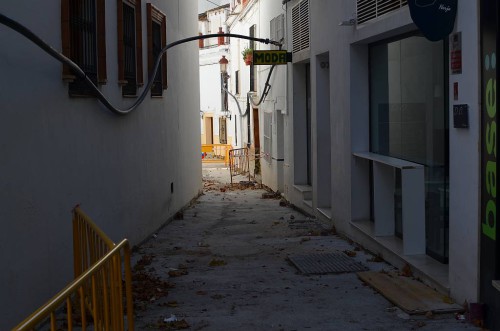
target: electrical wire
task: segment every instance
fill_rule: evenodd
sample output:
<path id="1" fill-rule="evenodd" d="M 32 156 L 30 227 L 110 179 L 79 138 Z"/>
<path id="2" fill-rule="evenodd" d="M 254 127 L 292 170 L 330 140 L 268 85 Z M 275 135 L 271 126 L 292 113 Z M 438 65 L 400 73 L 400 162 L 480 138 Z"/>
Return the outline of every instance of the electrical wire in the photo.
<path id="1" fill-rule="evenodd" d="M 252 105 L 256 107 L 260 105 L 268 94 L 272 86 L 269 83 L 270 78 L 273 71 L 276 66 L 277 65 L 272 65 L 272 66 L 268 75 L 260 100 L 256 103 L 254 103 L 252 98 L 249 99 Z M 282 48 L 282 42 L 283 40 L 282 39 L 279 43 L 279 50 L 283 49 Z M 249 98 L 248 94 L 252 93 L 250 92 L 248 93 L 247 94 L 247 98 Z"/>
<path id="2" fill-rule="evenodd" d="M 160 64 L 162 55 L 169 49 L 175 46 L 192 41 L 203 39 L 223 37 L 230 37 L 251 40 L 267 44 L 271 44 L 281 46 L 281 43 L 268 39 L 252 37 L 238 34 L 227 33 L 219 34 L 210 34 L 185 38 L 171 43 L 162 48 L 156 59 L 154 68 L 147 83 L 138 99 L 128 108 L 122 109 L 113 106 L 81 68 L 69 58 L 62 54 L 45 42 L 28 28 L 0 13 L 0 23 L 19 33 L 34 43 L 51 56 L 63 63 L 68 65 L 75 75 L 84 80 L 94 91 L 99 101 L 110 111 L 118 115 L 125 115 L 130 113 L 138 107 L 142 103 L 151 87 Z"/>

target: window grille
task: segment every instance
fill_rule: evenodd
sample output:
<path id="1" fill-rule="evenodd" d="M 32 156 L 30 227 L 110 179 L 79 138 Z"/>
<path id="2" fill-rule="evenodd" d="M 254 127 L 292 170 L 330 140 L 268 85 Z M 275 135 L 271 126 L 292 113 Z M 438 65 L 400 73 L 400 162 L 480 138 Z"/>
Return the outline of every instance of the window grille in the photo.
<path id="1" fill-rule="evenodd" d="M 407 0 L 357 0 L 357 19 L 356 21 L 358 25 L 374 19 L 387 13 L 392 12 L 401 8 L 407 5 Z"/>
<path id="2" fill-rule="evenodd" d="M 309 0 L 303 0 L 298 4 L 292 8 L 292 50 L 294 53 L 303 50 L 308 49 L 310 45 L 310 33 L 309 10 Z"/>
<path id="3" fill-rule="evenodd" d="M 69 2 L 69 11 L 70 49 L 71 58 L 86 74 L 96 85 L 98 80 L 97 51 L 97 29 L 96 0 L 78 0 Z M 76 77 L 73 81 L 69 83 L 69 94 L 73 96 L 88 96 L 93 95 L 93 91 L 83 79 Z"/>
<path id="4" fill-rule="evenodd" d="M 155 65 L 155 61 L 161 52 L 162 48 L 166 46 L 166 16 L 148 2 L 147 4 L 148 42 L 148 64 L 149 74 L 151 75 Z M 167 58 L 165 52 L 162 56 L 159 67 L 153 80 L 153 84 L 151 90 L 151 96 L 162 96 L 163 90 L 167 89 Z"/>
<path id="5" fill-rule="evenodd" d="M 161 25 L 153 21 L 152 26 L 152 36 L 153 50 L 152 55 L 153 53 L 153 61 L 158 57 L 162 49 L 161 44 Z M 153 85 L 151 89 L 151 96 L 161 96 L 163 91 L 162 82 L 162 65 L 161 61 L 159 67 L 156 72 L 155 77 L 153 81 Z"/>
<path id="6" fill-rule="evenodd" d="M 271 40 L 278 41 L 282 41 L 284 38 L 284 14 L 282 14 L 272 19 L 270 23 L 270 34 Z M 270 45 L 270 49 L 275 50 L 279 49 L 279 46 L 274 45 Z"/>
<path id="7" fill-rule="evenodd" d="M 264 153 L 263 158 L 269 163 L 271 163 L 272 157 L 272 113 L 266 113 L 265 111 L 264 116 Z"/>
<path id="8" fill-rule="evenodd" d="M 136 41 L 135 12 L 134 8 L 128 5 L 123 5 L 123 33 L 124 55 L 124 78 L 127 83 L 122 88 L 122 95 L 135 96 L 137 93 L 137 81 L 136 58 Z"/>

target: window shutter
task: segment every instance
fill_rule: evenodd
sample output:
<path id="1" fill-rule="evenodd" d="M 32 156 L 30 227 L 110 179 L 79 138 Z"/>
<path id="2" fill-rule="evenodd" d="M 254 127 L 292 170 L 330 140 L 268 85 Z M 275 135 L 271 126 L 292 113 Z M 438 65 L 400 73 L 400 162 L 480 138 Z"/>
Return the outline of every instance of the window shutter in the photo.
<path id="1" fill-rule="evenodd" d="M 162 56 L 162 81 L 163 89 L 166 90 L 168 86 L 167 81 L 167 55 L 165 51 Z M 166 47 L 167 42 L 166 35 L 166 19 L 164 15 L 163 17 L 161 26 L 162 28 L 162 35 L 161 33 L 162 39 L 162 48 Z"/>
<path id="2" fill-rule="evenodd" d="M 271 40 L 277 41 L 276 40 L 276 18 L 273 18 L 270 23 L 270 36 Z M 276 49 L 276 47 L 275 45 L 271 45 L 270 48 L 272 49 Z"/>
<path id="3" fill-rule="evenodd" d="M 97 6 L 96 10 L 97 12 L 97 45 L 98 73 L 98 83 L 103 84 L 107 83 L 107 77 L 106 54 L 106 45 L 105 41 L 106 37 L 105 32 L 105 0 L 97 0 Z"/>
<path id="4" fill-rule="evenodd" d="M 124 35 L 123 26 L 123 0 L 117 0 L 117 27 L 118 57 L 117 61 L 118 67 L 118 84 L 125 84 L 125 76 L 124 61 L 125 56 L 124 51 L 124 44 L 123 33 Z"/>
<path id="5" fill-rule="evenodd" d="M 146 4 L 147 14 L 147 27 L 148 49 L 148 72 L 150 76 L 154 68 L 155 60 L 154 55 L 153 28 L 153 24 L 155 24 L 155 34 L 159 31 L 160 37 L 159 45 L 163 49 L 166 45 L 166 16 L 153 6 L 149 3 Z M 165 52 L 162 56 L 160 72 L 157 72 L 157 74 L 161 83 L 161 89 L 167 89 L 167 57 Z M 157 96 L 161 96 L 160 90 L 153 92 L 154 86 L 151 92 Z M 157 28 L 159 24 L 159 29 Z"/>
<path id="6" fill-rule="evenodd" d="M 310 33 L 309 10 L 309 0 L 304 0 L 292 8 L 292 50 L 294 53 L 303 50 L 308 49 L 310 45 Z"/>
<path id="7" fill-rule="evenodd" d="M 61 32 L 62 52 L 66 57 L 71 58 L 71 53 L 70 30 L 70 11 L 69 0 L 61 0 Z M 64 80 L 73 80 L 74 76 L 70 69 L 68 65 L 63 64 L 63 69 L 62 74 Z"/>
<path id="8" fill-rule="evenodd" d="M 135 4 L 136 12 L 136 44 L 137 50 L 136 54 L 137 68 L 137 86 L 144 86 L 143 71 L 143 65 L 142 42 L 142 0 L 136 0 L 136 6 Z"/>

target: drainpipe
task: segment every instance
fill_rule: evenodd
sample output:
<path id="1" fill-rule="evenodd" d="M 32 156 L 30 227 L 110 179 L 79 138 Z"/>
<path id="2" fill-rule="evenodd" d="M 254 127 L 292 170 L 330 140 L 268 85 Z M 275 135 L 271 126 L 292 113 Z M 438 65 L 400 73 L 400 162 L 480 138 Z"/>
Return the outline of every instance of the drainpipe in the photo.
<path id="1" fill-rule="evenodd" d="M 250 109 L 249 92 L 248 94 L 247 92 L 246 114 L 247 112 L 247 147 L 250 148 L 251 142 L 250 127 L 251 129 L 250 118 Z"/>

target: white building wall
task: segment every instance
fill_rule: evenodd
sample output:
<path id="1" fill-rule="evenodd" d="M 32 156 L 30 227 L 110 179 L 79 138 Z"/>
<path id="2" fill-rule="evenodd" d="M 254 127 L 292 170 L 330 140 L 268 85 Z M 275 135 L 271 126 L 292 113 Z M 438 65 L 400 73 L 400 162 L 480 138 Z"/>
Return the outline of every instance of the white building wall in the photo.
<path id="1" fill-rule="evenodd" d="M 286 104 L 286 75 L 287 65 L 276 65 L 269 80 L 271 87 L 268 94 L 259 107 L 260 121 L 260 131 L 261 155 L 265 152 L 264 147 L 264 130 L 266 125 L 264 113 L 269 113 L 272 121 L 271 126 L 271 149 L 270 162 L 261 156 L 261 164 L 262 183 L 275 191 L 283 192 L 284 188 L 283 170 L 284 164 L 284 115 L 287 111 Z M 286 14 L 284 8 L 280 2 L 272 1 L 259 1 L 259 20 L 257 24 L 260 38 L 271 38 L 270 24 L 271 20 L 281 14 Z M 258 79 L 258 89 L 257 98 L 260 99 L 270 72 L 272 66 L 266 65 L 257 67 Z M 262 50 L 267 50 L 271 49 L 271 45 L 257 43 L 257 49 Z M 282 48 L 286 50 L 286 43 Z"/>
<path id="2" fill-rule="evenodd" d="M 479 252 L 480 188 L 480 156 L 478 147 L 481 142 L 480 132 L 481 122 L 481 84 L 479 80 L 481 69 L 479 56 L 479 1 L 459 1 L 455 31 L 460 31 L 462 40 L 462 74 L 450 75 L 449 95 L 450 105 L 450 192 L 449 201 L 450 225 L 449 270 L 451 295 L 459 301 L 477 302 L 479 287 Z M 459 129 L 453 128 L 453 104 L 469 104 L 469 129 Z M 459 88 L 459 99 L 454 102 L 453 85 L 457 81 Z"/>
<path id="3" fill-rule="evenodd" d="M 297 155 L 297 151 L 304 150 L 304 133 L 300 123 L 304 121 L 305 67 L 308 63 L 311 68 L 311 80 L 312 132 L 323 126 L 318 120 L 319 108 L 318 97 L 322 92 L 318 61 L 329 59 L 330 109 L 331 193 L 331 221 L 339 231 L 356 240 L 366 247 L 377 252 L 390 252 L 376 245 L 353 226 L 352 222 L 368 220 L 370 216 L 370 192 L 368 162 L 354 157 L 353 152 L 369 151 L 369 44 L 417 30 L 412 21 L 407 7 L 388 14 L 362 26 L 339 26 L 340 22 L 350 20 L 356 12 L 356 4 L 352 1 L 310 1 L 310 27 L 311 49 L 294 54 L 294 63 L 288 66 L 288 114 L 285 119 L 285 196 L 291 203 L 319 217 L 324 217 L 317 209 L 321 193 L 317 185 L 323 178 L 313 171 L 312 186 L 304 189 L 306 166 L 302 155 Z M 450 198 L 449 265 L 444 265 L 448 270 L 449 278 L 444 280 L 453 298 L 460 302 L 464 301 L 475 302 L 478 298 L 478 281 L 479 159 L 478 146 L 480 141 L 479 130 L 480 117 L 479 80 L 478 0 L 465 3 L 459 2 L 455 31 L 462 31 L 463 74 L 449 76 L 450 106 Z M 452 107 L 454 103 L 459 104 L 465 103 L 470 106 L 470 129 L 453 129 Z M 287 18 L 288 48 L 292 50 L 291 9 L 300 2 L 293 0 L 286 4 Z M 312 167 L 317 170 L 319 156 L 317 152 L 322 140 L 313 135 L 312 148 Z M 459 100 L 453 102 L 453 82 L 459 82 Z M 400 267 L 405 258 L 390 260 Z M 312 197 L 311 207 L 305 203 L 310 193 Z"/>
<path id="4" fill-rule="evenodd" d="M 212 117 L 213 121 L 213 143 L 219 143 L 220 136 L 219 119 L 226 115 L 222 113 L 223 107 L 221 99 L 221 74 L 219 62 L 224 55 L 229 62 L 229 44 L 218 45 L 218 38 L 209 38 L 203 40 L 204 48 L 199 49 L 200 67 L 200 116 L 200 120 L 202 140 L 206 139 L 205 117 Z M 203 34 L 218 33 L 220 26 L 223 32 L 227 32 L 227 28 L 226 21 L 229 8 L 225 7 L 212 10 L 206 12 L 207 20 L 199 22 L 199 32 Z M 226 121 L 227 143 L 235 146 L 234 111 L 230 105 L 229 110 L 233 113 L 231 119 L 227 118 Z M 231 62 L 228 65 L 228 74 L 231 75 Z M 231 95 L 227 97 L 231 100 Z M 229 85 L 231 80 L 230 76 Z"/>
<path id="5" fill-rule="evenodd" d="M 125 237 L 134 245 L 145 239 L 197 195 L 201 187 L 201 165 L 199 161 L 199 91 L 192 86 L 198 86 L 198 49 L 195 43 L 180 45 L 168 52 L 168 88 L 162 98 L 147 98 L 131 115 L 119 117 L 111 113 L 93 98 L 69 98 L 66 84 L 61 79 L 62 65 L 19 34 L 0 24 L 0 39 L 6 46 L 0 52 L 0 100 L 2 111 L 0 115 L 0 152 L 2 156 L 0 166 L 0 217 L 3 227 L 0 236 L 0 254 L 4 269 L 0 276 L 0 306 L 3 312 L 0 329 L 11 328 L 51 297 L 73 278 L 71 210 L 78 203 L 114 241 L 118 241 Z M 24 24 L 56 49 L 61 50 L 60 13 L 60 0 L 39 2 L 7 0 L 0 3 L 1 13 Z M 197 34 L 196 16 L 197 4 L 194 0 L 150 1 L 167 15 L 167 38 L 169 42 Z M 116 15 L 116 2 L 106 1 L 106 41 L 108 80 L 101 90 L 117 106 L 125 107 L 135 100 L 122 98 L 117 76 Z M 143 69 L 147 73 L 146 38 L 146 9 L 143 2 Z"/>
<path id="6" fill-rule="evenodd" d="M 252 107 L 250 107 L 250 115 L 247 114 L 247 110 L 246 101 L 247 93 L 250 89 L 250 66 L 245 65 L 241 52 L 249 46 L 249 41 L 244 39 L 232 38 L 230 46 L 230 58 L 229 60 L 231 80 L 230 78 L 230 90 L 237 98 L 240 105 L 241 114 L 234 98 L 229 98 L 229 107 L 233 113 L 237 113 L 236 119 L 238 127 L 238 148 L 246 147 L 248 143 L 253 143 L 253 122 Z M 232 20 L 228 22 L 230 33 L 234 34 L 249 35 L 249 30 L 252 25 L 258 23 L 258 7 L 250 4 L 241 12 L 241 6 L 237 7 L 237 11 Z M 240 88 L 240 94 L 236 93 L 235 71 L 239 70 L 240 76 L 239 80 Z M 250 116 L 250 128 L 248 127 L 248 116 Z M 248 138 L 248 132 L 250 130 L 250 142 Z M 257 25 L 257 33 L 259 28 Z"/>
<path id="7" fill-rule="evenodd" d="M 276 66 L 269 80 L 271 87 L 269 93 L 260 105 L 250 104 L 250 127 L 248 127 L 247 116 L 238 116 L 239 130 L 238 138 L 239 146 L 244 147 L 248 141 L 248 129 L 250 129 L 250 141 L 253 146 L 254 142 L 254 125 L 253 108 L 258 109 L 259 119 L 260 153 L 260 166 L 262 183 L 276 191 L 283 191 L 284 183 L 283 176 L 284 142 L 284 115 L 286 111 L 286 66 Z M 249 35 L 249 30 L 254 24 L 256 27 L 255 36 L 261 38 L 270 38 L 270 21 L 277 16 L 286 12 L 280 2 L 260 1 L 248 1 L 247 7 L 235 6 L 235 17 L 230 22 L 230 32 L 236 34 Z M 230 63 L 232 71 L 232 77 L 235 77 L 235 70 L 240 72 L 240 92 L 237 98 L 243 114 L 246 112 L 246 100 L 247 94 L 250 90 L 250 66 L 245 65 L 241 52 L 251 44 L 248 40 L 232 38 L 231 43 L 231 56 Z M 252 97 L 256 104 L 261 98 L 271 67 L 272 66 L 256 66 L 257 83 L 256 87 L 257 91 Z M 272 123 L 271 139 L 272 145 L 271 149 L 270 162 L 264 159 L 264 134 L 266 113 L 270 115 Z M 255 50 L 269 50 L 271 45 L 255 42 Z M 236 83 L 233 78 L 231 82 L 231 90 L 236 92 Z M 237 109 L 236 102 L 231 100 L 231 107 Z"/>

